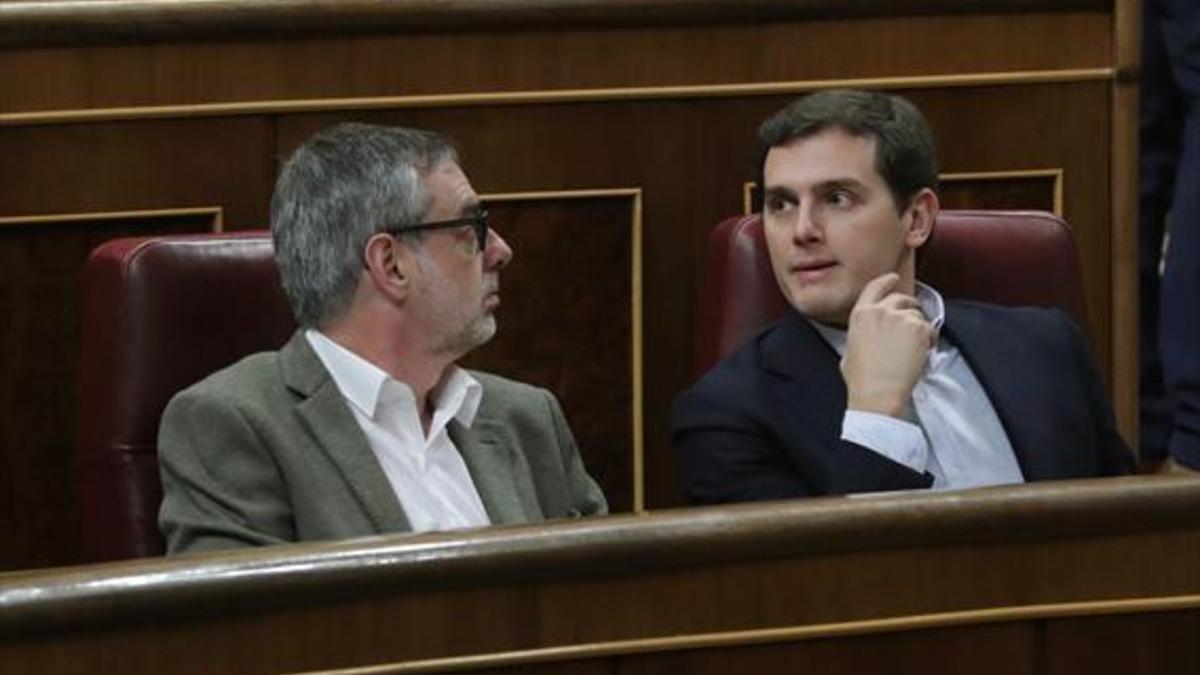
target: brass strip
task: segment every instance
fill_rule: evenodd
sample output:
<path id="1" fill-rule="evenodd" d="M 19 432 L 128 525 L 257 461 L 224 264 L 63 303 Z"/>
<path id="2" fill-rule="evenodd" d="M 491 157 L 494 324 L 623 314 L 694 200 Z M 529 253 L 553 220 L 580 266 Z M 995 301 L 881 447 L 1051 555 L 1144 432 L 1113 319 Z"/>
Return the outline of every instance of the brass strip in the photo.
<path id="1" fill-rule="evenodd" d="M 643 207 L 642 193 L 639 188 L 633 198 L 633 229 L 631 236 L 633 277 L 631 286 L 632 328 L 632 366 L 634 384 L 633 393 L 633 409 L 634 457 L 633 476 L 634 480 L 633 509 L 635 513 L 643 513 L 645 508 L 644 449 L 643 330 L 643 251 L 642 247 Z"/>
<path id="2" fill-rule="evenodd" d="M 753 213 L 753 192 L 757 185 L 757 181 L 747 181 L 743 183 L 742 190 L 742 200 L 743 210 L 742 215 L 749 215 Z"/>
<path id="3" fill-rule="evenodd" d="M 1065 178 L 1065 171 L 1060 169 L 1055 179 L 1053 199 L 1054 201 L 1054 213 L 1060 218 L 1065 219 L 1064 194 Z"/>
<path id="4" fill-rule="evenodd" d="M 609 189 L 592 189 L 537 191 L 486 194 L 480 196 L 484 202 L 509 202 L 554 199 L 578 199 L 624 197 L 631 199 L 631 295 L 630 299 L 631 317 L 632 437 L 632 482 L 633 513 L 645 513 L 644 459 L 643 336 L 642 309 L 643 305 L 642 254 L 642 188 L 613 188 Z"/>
<path id="5" fill-rule="evenodd" d="M 100 220 L 120 220 L 207 215 L 212 218 L 212 232 L 219 233 L 224 231 L 223 206 L 207 206 L 205 207 L 195 207 L 94 212 L 80 212 L 0 217 L 0 226 L 48 224 Z"/>
<path id="6" fill-rule="evenodd" d="M 1054 179 L 1053 192 L 1053 212 L 1061 218 L 1063 214 L 1064 188 L 1063 188 L 1065 172 L 1063 168 L 1049 168 L 1047 169 L 1025 169 L 973 172 L 956 172 L 940 174 L 939 181 L 946 182 L 980 180 L 998 180 L 1008 178 L 1034 178 L 1045 177 Z M 757 185 L 756 181 L 749 181 L 742 184 L 743 215 L 750 215 L 752 211 L 752 192 Z"/>
<path id="7" fill-rule="evenodd" d="M 1064 171 L 1060 168 L 1046 168 L 1042 169 L 1017 169 L 992 171 L 952 172 L 939 174 L 939 180 L 946 181 L 987 180 L 1010 178 L 1032 178 L 1060 176 Z"/>
<path id="8" fill-rule="evenodd" d="M 846 637 L 1016 621 L 1174 611 L 1200 608 L 1200 595 L 1175 596 L 999 607 L 832 623 L 600 642 L 442 658 L 426 659 L 358 667 L 295 673 L 291 675 L 374 675 L 443 672 L 489 667 L 504 667 L 527 664 L 722 647 L 735 647 L 784 642 Z"/>
<path id="9" fill-rule="evenodd" d="M 556 103 L 689 98 L 712 98 L 793 94 L 831 88 L 889 89 L 894 90 L 948 87 L 971 87 L 1113 80 L 1114 68 L 1097 68 L 860 78 L 749 83 L 523 91 L 311 99 L 297 99 L 103 108 L 80 110 L 50 110 L 0 114 L 0 126 L 55 124 L 142 119 L 186 118 L 241 115 L 322 112 L 346 110 L 395 109 Z"/>

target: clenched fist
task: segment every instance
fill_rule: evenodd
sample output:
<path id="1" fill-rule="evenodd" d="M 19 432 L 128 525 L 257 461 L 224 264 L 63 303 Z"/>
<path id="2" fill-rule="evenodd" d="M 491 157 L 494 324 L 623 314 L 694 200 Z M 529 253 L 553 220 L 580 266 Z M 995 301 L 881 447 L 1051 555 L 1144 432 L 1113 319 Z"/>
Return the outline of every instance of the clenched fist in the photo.
<path id="1" fill-rule="evenodd" d="M 900 276 L 889 272 L 866 284 L 850 314 L 847 331 L 847 345 L 840 369 L 847 388 L 848 409 L 897 417 L 901 416 L 924 366 L 926 353 L 936 342 L 936 332 L 921 310 L 918 302 L 913 296 L 895 291 Z"/>

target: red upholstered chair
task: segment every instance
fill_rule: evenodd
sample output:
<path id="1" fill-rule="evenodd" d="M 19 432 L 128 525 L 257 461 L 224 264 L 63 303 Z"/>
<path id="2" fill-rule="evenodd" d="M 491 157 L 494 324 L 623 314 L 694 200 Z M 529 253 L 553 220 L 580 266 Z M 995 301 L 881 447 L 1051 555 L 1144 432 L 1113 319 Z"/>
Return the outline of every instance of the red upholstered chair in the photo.
<path id="1" fill-rule="evenodd" d="M 962 211 L 942 211 L 935 225 L 933 239 L 923 248 L 917 277 L 938 289 L 945 297 L 973 299 L 1006 305 L 1058 306 L 1069 313 L 1080 326 L 1087 327 L 1087 314 L 1078 254 L 1067 223 L 1055 215 L 1038 211 Z M 773 276 L 759 214 L 728 218 L 710 232 L 706 277 L 697 307 L 698 326 L 694 370 L 697 377 L 763 327 L 782 315 L 789 308 Z"/>
<path id="2" fill-rule="evenodd" d="M 269 234 L 261 232 L 118 239 L 105 243 L 93 251 L 86 264 L 80 375 L 80 418 L 77 453 L 78 481 L 84 551 L 89 562 L 161 554 L 165 548 L 156 521 L 161 495 L 156 449 L 159 418 L 166 404 L 176 392 L 248 354 L 281 346 L 294 329 L 294 320 L 279 282 Z"/>

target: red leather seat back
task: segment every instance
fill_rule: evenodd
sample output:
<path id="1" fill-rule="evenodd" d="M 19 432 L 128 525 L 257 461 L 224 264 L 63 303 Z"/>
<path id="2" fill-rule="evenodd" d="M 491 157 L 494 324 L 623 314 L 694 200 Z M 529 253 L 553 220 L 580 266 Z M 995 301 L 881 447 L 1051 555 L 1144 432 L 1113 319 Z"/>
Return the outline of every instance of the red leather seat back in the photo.
<path id="1" fill-rule="evenodd" d="M 1066 222 L 1053 214 L 1037 211 L 960 211 L 942 211 L 935 225 L 933 239 L 922 249 L 917 277 L 940 291 L 945 297 L 980 300 L 1005 305 L 1057 306 L 1069 313 L 1080 326 L 1087 327 L 1087 311 L 1077 250 Z M 759 214 L 728 218 L 710 232 L 706 277 L 697 307 L 698 328 L 694 368 L 697 377 L 763 327 L 783 315 L 789 307 L 773 276 Z"/>
<path id="2" fill-rule="evenodd" d="M 84 552 L 90 562 L 162 554 L 164 546 L 156 521 L 161 495 L 156 446 L 159 417 L 173 394 L 249 353 L 280 347 L 295 328 L 291 310 L 280 285 L 269 234 L 262 232 L 117 239 L 104 244 L 93 251 L 86 264 L 80 373 L 80 420 L 78 432 L 77 465 Z"/>

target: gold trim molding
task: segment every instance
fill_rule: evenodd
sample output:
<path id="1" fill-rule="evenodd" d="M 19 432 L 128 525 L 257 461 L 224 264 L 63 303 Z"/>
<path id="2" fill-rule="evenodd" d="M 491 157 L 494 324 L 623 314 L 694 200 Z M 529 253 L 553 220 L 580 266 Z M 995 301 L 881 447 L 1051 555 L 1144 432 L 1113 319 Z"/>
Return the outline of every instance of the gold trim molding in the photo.
<path id="1" fill-rule="evenodd" d="M 209 215 L 212 219 L 212 232 L 219 233 L 224 231 L 224 218 L 223 207 L 217 206 L 196 207 L 92 212 L 79 212 L 0 217 L 0 227 L 22 225 L 51 224 L 98 220 L 103 221 L 196 216 Z"/>
<path id="2" fill-rule="evenodd" d="M 627 198 L 631 201 L 630 245 L 631 249 L 631 287 L 630 306 L 631 314 L 632 446 L 633 514 L 645 513 L 644 460 L 643 340 L 642 217 L 642 188 L 628 188 L 561 190 L 481 194 L 480 198 L 485 202 L 511 202 L 562 199 Z"/>
<path id="3" fill-rule="evenodd" d="M 1176 611 L 1200 608 L 1200 595 L 1169 596 L 998 607 L 831 623 L 600 642 L 442 658 L 425 659 L 367 666 L 296 673 L 291 675 L 385 675 L 442 672 L 481 668 L 491 668 L 626 655 L 681 651 L 719 647 L 737 647 L 785 642 L 847 637 L 1030 620 L 1039 620 Z"/>
<path id="4" fill-rule="evenodd" d="M 735 97 L 797 94 L 832 88 L 849 88 L 897 90 L 1097 81 L 1112 81 L 1115 76 L 1115 68 L 1098 68 L 908 76 L 720 84 L 468 93 L 316 99 L 297 99 L 124 107 L 35 111 L 0 114 L 0 126 L 40 125 L 144 119 L 185 118 L 262 114 L 303 113 L 355 110 L 466 107 L 607 101 Z"/>

